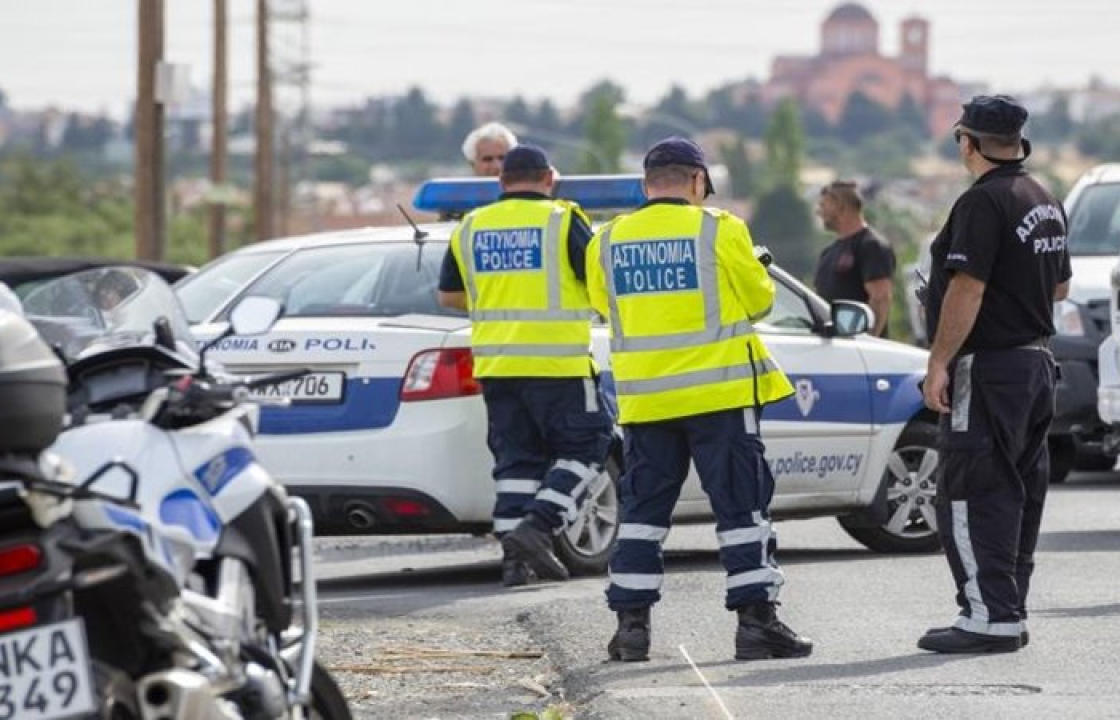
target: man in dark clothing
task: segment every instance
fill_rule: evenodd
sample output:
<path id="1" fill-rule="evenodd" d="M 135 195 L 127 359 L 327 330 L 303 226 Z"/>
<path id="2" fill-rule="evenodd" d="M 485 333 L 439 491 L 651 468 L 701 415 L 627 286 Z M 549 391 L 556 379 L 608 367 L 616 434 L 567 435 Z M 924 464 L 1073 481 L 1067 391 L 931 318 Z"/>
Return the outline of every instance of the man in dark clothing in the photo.
<path id="1" fill-rule="evenodd" d="M 826 229 L 836 234 L 838 238 L 820 253 L 814 284 L 819 295 L 830 301 L 840 299 L 869 303 L 875 314 L 874 335 L 885 336 L 892 297 L 893 274 L 896 262 L 894 252 L 888 243 L 866 224 L 863 214 L 863 200 L 855 182 L 837 180 L 822 188 L 816 211 Z"/>
<path id="2" fill-rule="evenodd" d="M 932 268 L 927 306 L 928 330 L 932 343 L 923 393 L 927 407 L 941 414 L 941 447 L 937 507 L 939 530 L 958 592 L 959 615 L 952 627 L 930 629 L 918 642 L 920 648 L 945 653 L 1012 652 L 1027 644 L 1026 602 L 1049 473 L 1047 435 L 1053 414 L 1056 366 L 1047 344 L 1054 333 L 1052 305 L 1067 295 L 1071 271 L 1066 241 L 1066 218 L 1061 204 L 1022 168 L 1031 146 L 1020 135 L 1028 111 L 1007 96 L 978 96 L 966 105 L 955 132 L 962 161 L 976 181 L 957 201 L 931 248 Z"/>

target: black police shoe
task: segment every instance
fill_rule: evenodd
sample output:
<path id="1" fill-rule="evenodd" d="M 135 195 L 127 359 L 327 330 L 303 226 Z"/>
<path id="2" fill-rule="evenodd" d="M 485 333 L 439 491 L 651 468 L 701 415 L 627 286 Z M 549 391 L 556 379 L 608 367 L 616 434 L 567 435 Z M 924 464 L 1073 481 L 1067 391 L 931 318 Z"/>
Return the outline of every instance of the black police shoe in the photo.
<path id="1" fill-rule="evenodd" d="M 617 612 L 618 620 L 618 627 L 608 646 L 609 660 L 629 662 L 648 660 L 651 640 L 650 619 L 650 608 L 645 608 L 625 610 Z"/>
<path id="2" fill-rule="evenodd" d="M 776 617 L 776 603 L 756 603 L 738 609 L 739 622 L 735 639 L 735 660 L 749 660 L 808 657 L 813 649 L 813 643 L 807 638 L 800 636 Z"/>
<path id="3" fill-rule="evenodd" d="M 1020 648 L 1024 648 L 1028 646 L 1030 639 L 1029 631 L 1025 629 L 1020 632 Z M 926 631 L 926 635 L 936 634 L 948 632 L 954 628 L 950 625 L 945 627 L 939 627 L 931 628 Z"/>
<path id="4" fill-rule="evenodd" d="M 570 576 L 567 569 L 554 553 L 552 535 L 548 532 L 540 529 L 527 520 L 522 522 L 513 530 L 502 537 L 501 544 L 505 557 L 515 561 L 523 561 L 542 580 L 567 580 Z"/>
<path id="5" fill-rule="evenodd" d="M 506 587 L 524 586 L 532 582 L 535 578 L 533 571 L 522 561 L 510 558 L 503 558 L 502 563 L 502 585 Z"/>
<path id="6" fill-rule="evenodd" d="M 948 654 L 975 654 L 1016 652 L 1022 647 L 1020 636 L 995 636 L 964 631 L 954 627 L 944 632 L 927 632 L 918 642 L 918 647 L 925 650 Z"/>

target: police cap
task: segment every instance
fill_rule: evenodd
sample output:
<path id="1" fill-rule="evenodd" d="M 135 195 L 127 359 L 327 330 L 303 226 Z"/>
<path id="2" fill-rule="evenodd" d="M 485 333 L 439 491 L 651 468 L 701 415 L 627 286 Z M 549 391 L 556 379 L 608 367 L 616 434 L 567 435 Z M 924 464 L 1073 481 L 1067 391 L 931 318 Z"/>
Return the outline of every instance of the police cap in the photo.
<path id="1" fill-rule="evenodd" d="M 708 170 L 702 149 L 694 142 L 686 138 L 675 136 L 663 140 L 655 144 L 647 153 L 644 159 L 643 166 L 646 170 L 653 168 L 674 165 L 678 165 L 703 169 L 705 178 L 705 196 L 709 196 L 715 193 Z"/>
<path id="2" fill-rule="evenodd" d="M 963 112 L 957 124 L 974 132 L 995 135 L 1011 136 L 1019 134 L 1028 117 L 1028 111 L 1012 97 L 1004 95 L 980 95 L 972 98 L 972 100 L 962 106 Z"/>
<path id="3" fill-rule="evenodd" d="M 523 144 L 514 147 L 507 151 L 502 166 L 502 173 L 510 172 L 540 170 L 547 170 L 551 167 L 544 151 L 535 145 Z"/>

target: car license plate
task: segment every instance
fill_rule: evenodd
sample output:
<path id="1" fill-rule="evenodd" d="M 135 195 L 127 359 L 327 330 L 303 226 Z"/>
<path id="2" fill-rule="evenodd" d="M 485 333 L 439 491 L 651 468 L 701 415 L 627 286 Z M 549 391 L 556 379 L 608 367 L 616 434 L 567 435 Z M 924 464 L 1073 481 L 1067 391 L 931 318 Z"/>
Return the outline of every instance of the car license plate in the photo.
<path id="1" fill-rule="evenodd" d="M 79 617 L 68 621 L 37 627 L 30 630 L 0 635 L 0 720 L 52 720 L 90 713 L 94 711 L 94 694 L 83 622 Z"/>
<path id="2" fill-rule="evenodd" d="M 286 382 L 254 389 L 250 394 L 251 397 L 266 399 L 289 399 L 294 403 L 338 403 L 342 400 L 345 383 L 345 374 L 341 372 L 319 372 L 309 374 Z"/>

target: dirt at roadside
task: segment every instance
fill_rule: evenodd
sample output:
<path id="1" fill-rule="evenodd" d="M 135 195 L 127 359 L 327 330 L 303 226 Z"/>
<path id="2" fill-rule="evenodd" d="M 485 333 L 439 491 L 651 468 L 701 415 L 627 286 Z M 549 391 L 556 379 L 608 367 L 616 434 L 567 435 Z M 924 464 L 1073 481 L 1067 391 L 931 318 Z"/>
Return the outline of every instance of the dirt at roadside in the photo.
<path id="1" fill-rule="evenodd" d="M 460 619 L 444 616 L 371 617 L 366 613 L 336 607 L 323 609 L 320 624 L 319 658 L 331 671 L 348 698 L 356 718 L 371 719 L 376 718 L 438 720 L 492 718 L 506 720 L 519 711 L 541 713 L 564 706 L 563 688 L 547 654 L 532 640 L 523 622 L 506 617 L 474 617 L 468 627 Z"/>

